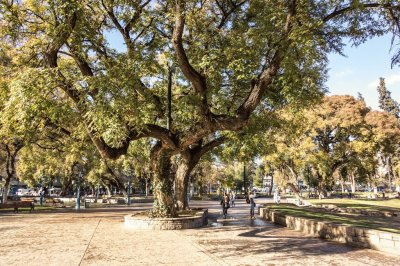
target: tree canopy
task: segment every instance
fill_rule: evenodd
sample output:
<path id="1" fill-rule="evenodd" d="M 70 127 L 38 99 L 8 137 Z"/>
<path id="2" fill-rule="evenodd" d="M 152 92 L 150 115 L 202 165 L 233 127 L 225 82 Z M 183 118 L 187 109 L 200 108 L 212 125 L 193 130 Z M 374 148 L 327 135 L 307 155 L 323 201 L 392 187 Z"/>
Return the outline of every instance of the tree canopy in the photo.
<path id="1" fill-rule="evenodd" d="M 288 104 L 299 105 L 322 96 L 325 89 L 327 54 L 331 52 L 341 53 L 345 39 L 357 45 L 369 38 L 392 31 L 397 32 L 399 7 L 397 1 L 320 1 L 286 0 L 182 1 L 144 0 L 126 1 L 118 0 L 84 1 L 38 0 L 17 1 L 1 0 L 0 5 L 0 61 L 9 92 L 6 98 L 5 111 L 13 112 L 13 126 L 28 127 L 35 124 L 51 126 L 83 139 L 88 136 L 103 158 L 116 159 L 126 154 L 131 143 L 142 138 L 150 138 L 157 141 L 152 150 L 153 171 L 162 191 L 155 197 L 167 203 L 166 215 L 174 215 L 171 198 L 171 180 L 168 159 L 173 155 L 186 153 L 196 147 L 200 150 L 199 155 L 220 144 L 226 131 L 238 131 L 246 127 L 250 119 L 260 114 L 273 113 Z M 112 34 L 118 34 L 123 39 L 126 50 L 116 50 L 111 43 Z"/>

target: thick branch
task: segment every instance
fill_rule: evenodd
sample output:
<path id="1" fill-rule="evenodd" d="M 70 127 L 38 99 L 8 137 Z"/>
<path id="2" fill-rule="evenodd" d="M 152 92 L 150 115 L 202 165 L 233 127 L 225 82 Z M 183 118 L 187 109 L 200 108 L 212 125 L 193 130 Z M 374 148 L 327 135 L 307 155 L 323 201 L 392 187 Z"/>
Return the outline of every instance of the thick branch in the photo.
<path id="1" fill-rule="evenodd" d="M 231 1 L 231 6 L 232 6 L 227 12 L 224 8 L 219 2 L 220 1 L 216 1 L 217 6 L 218 6 L 223 14 L 223 15 L 220 22 L 217 27 L 219 29 L 221 29 L 226 23 L 230 15 L 233 13 L 244 4 L 249 0 L 245 0 L 238 3 Z"/>
<path id="2" fill-rule="evenodd" d="M 55 40 L 49 45 L 45 55 L 48 66 L 52 68 L 57 67 L 57 56 L 58 52 L 60 49 L 66 42 L 69 37 L 72 33 L 74 28 L 75 28 L 78 17 L 76 12 L 73 12 L 71 16 L 67 19 L 66 23 L 68 26 L 67 28 L 62 30 L 56 40 Z"/>
<path id="3" fill-rule="evenodd" d="M 237 131 L 243 128 L 247 123 L 247 119 L 241 119 L 240 117 L 220 116 L 213 116 L 210 121 L 204 121 L 200 123 L 195 124 L 189 131 L 186 135 L 182 137 L 182 140 L 180 145 L 180 149 L 182 150 L 197 142 L 206 136 L 218 130 L 226 130 Z"/>
<path id="4" fill-rule="evenodd" d="M 103 0 L 101 2 L 101 3 L 106 12 L 116 27 L 117 29 L 122 35 L 126 43 L 128 44 L 130 41 L 129 32 L 127 36 L 125 30 L 119 22 L 115 15 L 113 10 L 112 7 L 107 7 L 104 2 Z"/>
<path id="5" fill-rule="evenodd" d="M 398 8 L 398 6 L 395 6 L 391 4 L 371 3 L 366 3 L 364 4 L 357 4 L 356 6 L 352 5 L 349 5 L 345 7 L 337 8 L 334 11 L 323 18 L 323 22 L 327 22 L 333 19 L 346 13 L 354 10 L 357 8 L 374 8 L 378 7 L 387 8 Z"/>
<path id="6" fill-rule="evenodd" d="M 129 147 L 130 142 L 142 138 L 147 137 L 151 137 L 160 140 L 164 146 L 172 150 L 177 150 L 178 148 L 176 137 L 170 133 L 167 129 L 160 127 L 156 125 L 148 124 L 145 129 L 141 132 L 139 132 L 134 129 L 130 129 L 129 134 L 123 142 L 122 146 L 118 147 L 112 147 L 106 143 L 106 142 L 96 130 L 92 129 L 87 124 L 86 126 L 89 136 L 103 158 L 112 159 L 116 159 L 125 154 L 126 154 Z"/>
<path id="7" fill-rule="evenodd" d="M 200 154 L 197 156 L 201 157 L 206 153 L 210 151 L 214 148 L 222 144 L 223 144 L 226 139 L 226 138 L 222 136 L 222 137 L 217 138 L 208 143 L 203 146 L 198 154 Z"/>
<path id="8" fill-rule="evenodd" d="M 285 28 L 282 40 L 279 45 L 276 52 L 271 61 L 270 65 L 265 69 L 263 71 L 256 82 L 252 86 L 251 91 L 247 98 L 238 109 L 237 112 L 238 117 L 246 120 L 259 104 L 264 94 L 268 89 L 272 83 L 277 74 L 281 64 L 283 57 L 284 51 L 286 51 L 289 44 L 288 38 L 290 33 L 292 29 L 293 22 L 293 18 L 296 13 L 296 0 L 292 0 L 290 4 L 286 20 Z"/>
<path id="9" fill-rule="evenodd" d="M 77 64 L 83 76 L 87 76 L 91 77 L 94 75 L 92 70 L 88 62 L 86 61 L 85 56 L 83 56 L 81 51 L 79 51 L 79 48 L 74 45 L 70 46 L 69 47 L 69 48 L 72 54 L 72 56 Z"/>
<path id="10" fill-rule="evenodd" d="M 58 130 L 64 134 L 68 136 L 72 135 L 71 134 L 71 132 L 67 129 L 61 126 L 60 126 L 53 122 L 48 118 L 46 118 L 45 121 L 45 126 L 47 126 L 55 129 Z"/>
<path id="11" fill-rule="evenodd" d="M 146 7 L 151 1 L 152 0 L 147 0 L 141 5 L 137 6 L 137 9 L 135 13 L 132 17 L 130 21 L 128 22 L 124 28 L 124 31 L 127 36 L 130 36 L 130 32 L 134 23 L 139 19 L 142 12 L 145 6 Z"/>
<path id="12" fill-rule="evenodd" d="M 173 35 L 173 43 L 177 58 L 179 66 L 185 76 L 191 83 L 195 91 L 200 95 L 201 99 L 201 112 L 204 116 L 209 114 L 209 110 L 207 102 L 207 89 L 205 77 L 195 70 L 190 63 L 183 46 L 182 37 L 184 29 L 185 22 L 184 11 L 184 1 L 177 0 L 176 3 L 175 21 L 175 25 Z"/>

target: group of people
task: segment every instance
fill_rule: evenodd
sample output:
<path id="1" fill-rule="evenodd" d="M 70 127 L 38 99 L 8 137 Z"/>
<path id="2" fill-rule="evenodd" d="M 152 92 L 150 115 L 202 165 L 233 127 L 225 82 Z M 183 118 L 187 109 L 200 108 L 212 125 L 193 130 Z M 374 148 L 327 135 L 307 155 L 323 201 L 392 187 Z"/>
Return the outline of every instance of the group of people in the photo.
<path id="1" fill-rule="evenodd" d="M 225 192 L 221 200 L 221 207 L 222 205 L 224 219 L 226 219 L 227 215 L 227 211 L 230 207 L 234 207 L 235 205 L 235 198 L 236 196 L 234 192 L 232 190 L 229 194 Z"/>
<path id="2" fill-rule="evenodd" d="M 226 219 L 228 210 L 230 207 L 234 207 L 235 205 L 235 200 L 236 196 L 234 192 L 230 192 L 229 194 L 226 192 L 225 192 L 221 200 L 221 204 L 223 212 L 223 216 L 225 220 Z M 255 219 L 255 208 L 256 204 L 254 200 L 255 196 L 255 192 L 254 195 L 252 192 L 249 196 L 246 192 L 246 203 L 250 204 L 250 215 L 251 219 Z"/>

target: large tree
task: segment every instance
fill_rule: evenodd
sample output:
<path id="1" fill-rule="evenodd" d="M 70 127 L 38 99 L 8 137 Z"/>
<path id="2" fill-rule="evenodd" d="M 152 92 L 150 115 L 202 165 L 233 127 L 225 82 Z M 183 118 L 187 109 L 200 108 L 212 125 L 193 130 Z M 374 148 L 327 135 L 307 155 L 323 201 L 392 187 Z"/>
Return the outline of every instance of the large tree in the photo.
<path id="1" fill-rule="evenodd" d="M 380 78 L 380 83 L 378 87 L 377 88 L 379 95 L 379 106 L 382 110 L 399 118 L 400 114 L 400 108 L 398 103 L 391 97 L 391 93 L 386 87 L 384 78 Z"/>
<path id="2" fill-rule="evenodd" d="M 298 102 L 320 95 L 325 77 L 327 54 L 332 51 L 341 52 L 344 37 L 356 44 L 362 43 L 366 38 L 387 32 L 397 25 L 391 23 L 398 13 L 397 1 L 319 1 L 283 0 L 269 1 L 257 0 L 179 1 L 123 0 L 79 1 L 47 0 L 13 1 L 1 0 L 0 27 L 1 51 L 13 58 L 10 68 L 14 71 L 13 89 L 29 95 L 31 90 L 40 91 L 42 96 L 52 93 L 55 99 L 69 107 L 76 115 L 76 125 L 84 129 L 103 158 L 115 159 L 127 153 L 130 143 L 141 138 L 154 138 L 151 156 L 155 195 L 154 216 L 176 216 L 171 187 L 176 177 L 171 172 L 171 157 L 178 154 L 183 165 L 178 173 L 187 173 L 205 151 L 221 142 L 224 131 L 237 131 L 244 128 L 252 115 L 263 109 L 272 113 L 280 106 L 293 101 Z M 114 34 L 120 34 L 126 49 L 115 50 L 111 44 Z M 52 123 L 62 124 L 62 119 L 52 116 Z"/>

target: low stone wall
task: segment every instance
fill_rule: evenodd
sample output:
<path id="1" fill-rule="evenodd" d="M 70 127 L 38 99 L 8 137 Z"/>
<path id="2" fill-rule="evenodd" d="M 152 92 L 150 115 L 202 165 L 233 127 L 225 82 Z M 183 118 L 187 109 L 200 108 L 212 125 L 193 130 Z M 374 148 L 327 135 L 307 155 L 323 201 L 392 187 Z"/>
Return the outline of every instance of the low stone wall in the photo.
<path id="1" fill-rule="evenodd" d="M 129 228 L 136 229 L 159 230 L 176 230 L 185 229 L 196 228 L 204 226 L 208 224 L 208 209 L 202 209 L 197 212 L 195 216 L 172 218 L 151 218 L 144 216 L 132 215 L 128 215 L 124 217 L 125 221 L 125 225 Z"/>
<path id="2" fill-rule="evenodd" d="M 303 232 L 307 234 L 334 241 L 347 244 L 352 246 L 359 247 L 369 248 L 394 254 L 399 255 L 400 253 L 400 234 L 392 233 L 369 229 L 349 226 L 315 220 L 311 219 L 286 215 L 278 211 L 274 211 L 267 208 L 260 208 L 259 212 L 261 217 L 274 223 L 285 226 L 289 228 Z"/>

